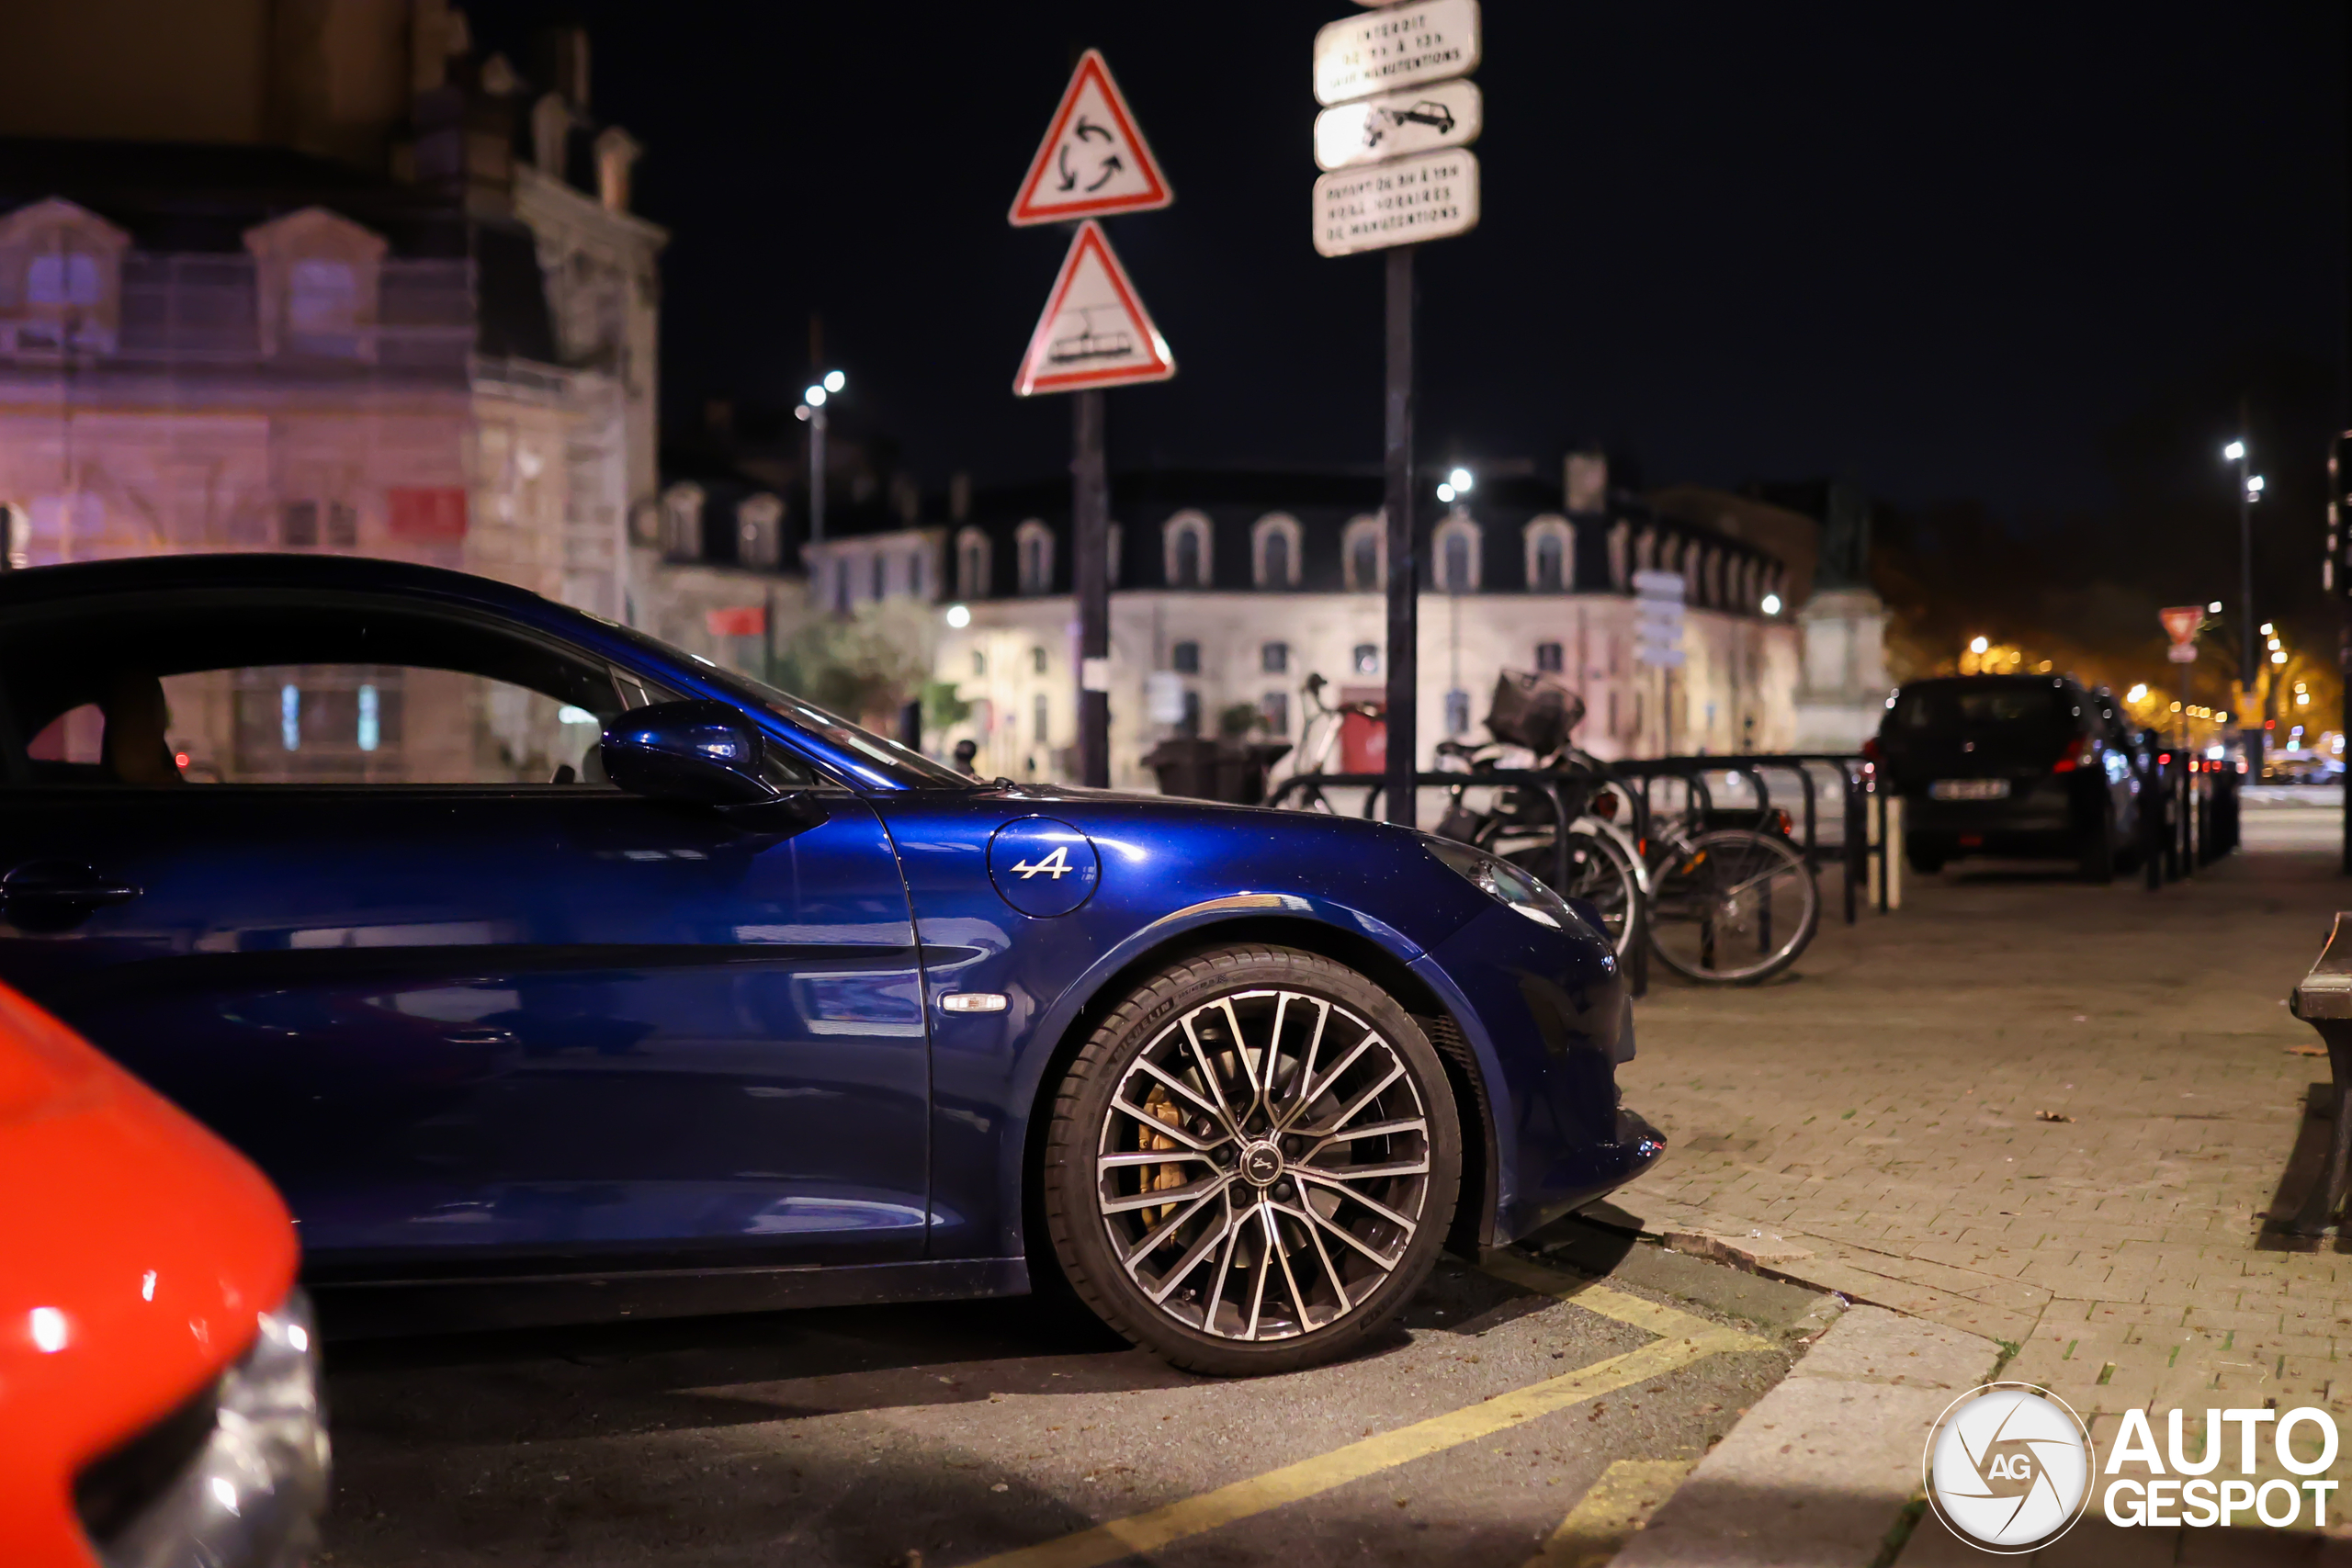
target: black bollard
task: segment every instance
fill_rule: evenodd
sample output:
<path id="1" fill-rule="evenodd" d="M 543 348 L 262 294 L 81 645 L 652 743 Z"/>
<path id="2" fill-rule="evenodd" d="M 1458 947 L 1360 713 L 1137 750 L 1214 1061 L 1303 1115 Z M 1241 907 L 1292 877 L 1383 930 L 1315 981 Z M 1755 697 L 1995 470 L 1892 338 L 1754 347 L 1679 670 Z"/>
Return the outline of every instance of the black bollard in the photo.
<path id="1" fill-rule="evenodd" d="M 2328 1230 L 2346 1194 L 2348 1167 L 2352 1167 L 2352 933 L 2346 931 L 2352 913 L 2338 912 L 2327 942 L 2313 966 L 2291 995 L 2290 1011 L 2314 1028 L 2326 1046 L 2333 1077 L 2329 1150 L 2319 1179 L 2289 1228 L 2295 1235 L 2318 1235 Z"/>

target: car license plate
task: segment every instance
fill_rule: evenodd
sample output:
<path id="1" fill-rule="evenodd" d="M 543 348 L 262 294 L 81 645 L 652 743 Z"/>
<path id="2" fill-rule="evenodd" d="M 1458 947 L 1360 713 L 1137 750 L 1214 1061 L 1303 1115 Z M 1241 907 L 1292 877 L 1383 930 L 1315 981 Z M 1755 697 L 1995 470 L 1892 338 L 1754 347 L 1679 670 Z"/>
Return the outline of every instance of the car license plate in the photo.
<path id="1" fill-rule="evenodd" d="M 1941 800 L 1991 800 L 2007 798 L 2010 792 L 2010 782 L 2005 779 L 1960 779 L 1936 781 L 1929 785 L 1930 797 Z"/>

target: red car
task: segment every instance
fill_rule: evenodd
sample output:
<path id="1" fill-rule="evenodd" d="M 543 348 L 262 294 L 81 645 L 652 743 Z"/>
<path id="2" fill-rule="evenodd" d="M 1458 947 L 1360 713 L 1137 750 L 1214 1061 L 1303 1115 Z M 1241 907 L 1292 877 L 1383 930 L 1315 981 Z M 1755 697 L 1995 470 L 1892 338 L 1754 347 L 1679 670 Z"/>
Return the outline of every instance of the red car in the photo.
<path id="1" fill-rule="evenodd" d="M 317 1337 L 295 1282 L 299 1247 L 288 1213 L 272 1187 L 236 1153 L 17 994 L 0 987 L 0 1558 L 15 1568 L 112 1568 L 197 1562 L 229 1568 L 293 1568 L 311 1552 L 326 1495 L 328 1449 L 319 1387 Z"/>

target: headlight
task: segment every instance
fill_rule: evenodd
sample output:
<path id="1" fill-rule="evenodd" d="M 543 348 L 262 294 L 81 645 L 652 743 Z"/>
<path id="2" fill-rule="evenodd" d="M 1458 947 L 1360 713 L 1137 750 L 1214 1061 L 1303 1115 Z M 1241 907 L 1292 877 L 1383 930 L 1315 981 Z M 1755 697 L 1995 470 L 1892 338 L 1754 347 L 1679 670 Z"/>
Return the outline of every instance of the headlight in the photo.
<path id="1" fill-rule="evenodd" d="M 260 1315 L 259 1334 L 248 1352 L 207 1391 L 213 1416 L 209 1433 L 182 1463 L 137 1463 L 145 1436 L 94 1466 L 76 1491 L 85 1523 L 107 1568 L 164 1568 L 191 1562 L 233 1564 L 240 1568 L 291 1568 L 306 1561 L 317 1543 L 317 1521 L 326 1503 L 329 1451 L 320 1385 L 318 1339 L 306 1300 L 299 1290 L 276 1310 Z M 132 1489 L 123 1484 L 142 1471 L 146 1483 Z M 100 1492 L 111 1493 L 104 1506 L 93 1506 Z M 109 1484 L 91 1485 L 110 1467 Z"/>
<path id="2" fill-rule="evenodd" d="M 1524 870 L 1478 849 L 1458 841 L 1424 836 L 1424 845 L 1432 856 L 1516 912 L 1538 923 L 1555 930 L 1565 930 L 1576 917 L 1560 896 Z"/>

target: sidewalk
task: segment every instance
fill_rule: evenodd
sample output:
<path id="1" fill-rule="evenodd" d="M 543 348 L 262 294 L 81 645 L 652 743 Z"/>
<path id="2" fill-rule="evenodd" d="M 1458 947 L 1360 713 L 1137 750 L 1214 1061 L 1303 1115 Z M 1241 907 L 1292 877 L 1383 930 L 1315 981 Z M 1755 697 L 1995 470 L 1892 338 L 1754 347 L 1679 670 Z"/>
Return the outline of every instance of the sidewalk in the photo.
<path id="1" fill-rule="evenodd" d="M 2352 908 L 2352 883 L 2335 875 L 2332 827 L 2309 831 L 2248 833 L 2253 847 L 2186 886 L 2089 887 L 2038 867 L 1960 868 L 1907 887 L 1908 908 L 1844 928 L 1834 908 L 1794 977 L 1754 990 L 1704 990 L 1662 982 L 1641 1007 L 1639 1059 L 1620 1071 L 1627 1100 L 1669 1134 L 1668 1157 L 1614 1201 L 1649 1234 L 2003 1342 L 2005 1376 L 2042 1383 L 2084 1414 L 2104 1452 L 2126 1408 L 2320 1405 L 2334 1413 L 2352 1449 L 2352 1241 L 2333 1238 L 2299 1252 L 2262 1231 L 2301 1139 L 2307 1160 L 2326 1122 L 2304 1121 L 2306 1087 L 2328 1077 L 2312 1032 L 2282 1002 L 2320 950 L 2336 907 Z M 2352 1483 L 2352 1453 L 2329 1472 Z"/>

